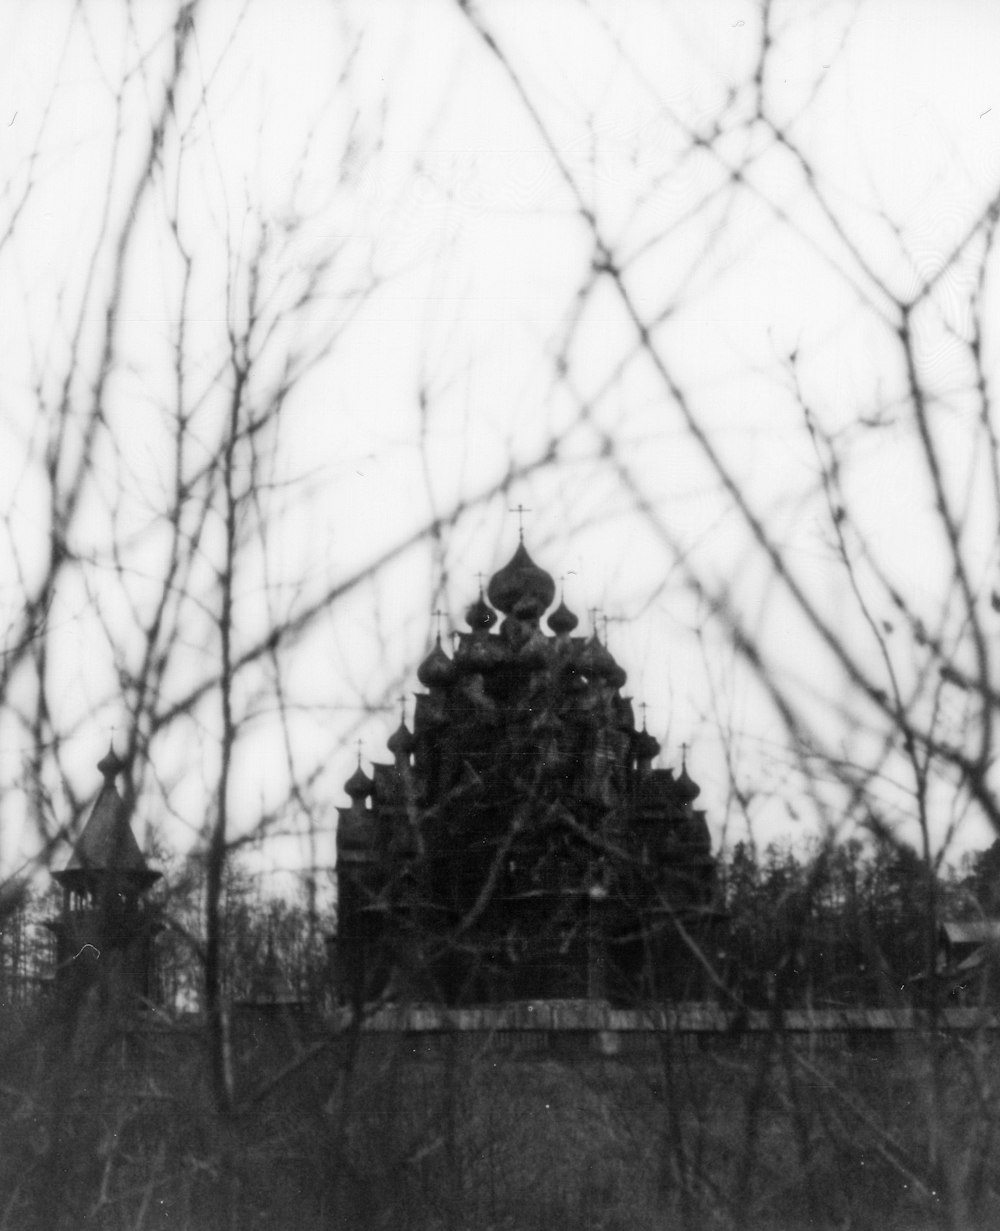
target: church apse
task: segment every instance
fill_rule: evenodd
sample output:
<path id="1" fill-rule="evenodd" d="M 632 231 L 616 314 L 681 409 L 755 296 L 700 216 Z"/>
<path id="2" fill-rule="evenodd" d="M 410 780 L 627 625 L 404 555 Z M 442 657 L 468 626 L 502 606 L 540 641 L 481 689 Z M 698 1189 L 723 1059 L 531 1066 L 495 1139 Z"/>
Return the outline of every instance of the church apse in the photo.
<path id="1" fill-rule="evenodd" d="M 714 923 L 715 867 L 704 813 L 693 806 L 700 791 L 687 772 L 652 767 L 661 746 L 645 727 L 637 728 L 631 700 L 622 694 L 627 675 L 596 634 L 578 635 L 578 617 L 556 596 L 554 579 L 531 559 L 523 543 L 470 606 L 451 657 L 439 639 L 416 673 L 426 691 L 417 695 L 412 733 L 403 720 L 387 742 L 392 762 L 374 764 L 371 778 L 358 766 L 345 785 L 351 806 L 339 810 L 337 964 L 341 996 L 359 1003 L 379 997 L 464 1005 L 541 998 L 597 998 L 625 1004 L 701 998 L 705 992 L 701 952 Z"/>

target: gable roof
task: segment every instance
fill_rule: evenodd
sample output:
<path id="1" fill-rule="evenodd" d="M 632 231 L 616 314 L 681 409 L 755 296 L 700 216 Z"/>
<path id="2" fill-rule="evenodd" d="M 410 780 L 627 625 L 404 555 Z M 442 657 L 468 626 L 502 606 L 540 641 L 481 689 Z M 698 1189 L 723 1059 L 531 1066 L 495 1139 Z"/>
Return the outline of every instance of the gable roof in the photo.
<path id="1" fill-rule="evenodd" d="M 1000 941 L 1000 920 L 983 919 L 968 921 L 942 921 L 941 928 L 947 942 L 953 945 L 976 945 Z"/>

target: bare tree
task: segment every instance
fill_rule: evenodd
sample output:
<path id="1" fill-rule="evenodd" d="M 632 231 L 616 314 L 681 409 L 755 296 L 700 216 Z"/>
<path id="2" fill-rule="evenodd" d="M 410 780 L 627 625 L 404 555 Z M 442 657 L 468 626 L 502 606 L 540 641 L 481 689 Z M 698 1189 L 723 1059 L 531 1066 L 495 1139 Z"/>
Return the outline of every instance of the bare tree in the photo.
<path id="1" fill-rule="evenodd" d="M 934 219 L 896 193 L 887 175 L 857 173 L 866 151 L 859 124 L 847 159 L 831 160 L 829 134 L 850 124 L 849 75 L 878 42 L 878 18 L 859 6 L 791 6 L 762 0 L 732 26 L 731 58 L 704 93 L 686 93 L 652 57 L 651 47 L 694 46 L 713 67 L 723 61 L 696 42 L 723 25 L 688 23 L 676 9 L 641 27 L 588 4 L 573 11 L 574 36 L 601 44 L 618 93 L 663 136 L 651 152 L 642 123 L 624 130 L 593 109 L 569 118 L 533 62 L 531 46 L 497 6 L 462 2 L 457 7 L 527 118 L 559 181 L 566 222 L 582 241 L 579 278 L 566 298 L 564 334 L 553 348 L 553 382 L 600 441 L 620 491 L 657 540 L 665 563 L 695 597 L 715 646 L 728 642 L 751 679 L 760 727 L 781 733 L 770 761 L 800 815 L 806 809 L 829 842 L 860 832 L 889 845 L 915 843 L 924 868 L 922 969 L 937 969 L 937 874 L 959 843 L 996 832 L 1000 817 L 995 778 L 997 555 L 1000 491 L 989 324 L 996 309 L 994 246 L 1000 187 L 993 168 L 971 168 L 962 149 L 939 142 L 917 156 L 919 184 L 961 183 L 961 201 Z M 929 1125 L 919 1172 L 927 1194 L 940 1184 L 945 1225 L 963 1226 L 970 1215 L 962 1148 L 949 1137 L 949 1059 L 930 1039 L 912 1073 Z M 666 441 L 697 477 L 723 532 L 697 539 L 681 530 L 686 508 L 632 441 Z M 753 824 L 768 785 L 737 742 L 729 745 L 732 797 Z M 710 364 L 729 360 L 716 339 L 728 326 L 746 357 L 719 395 Z M 734 328 L 733 299 L 763 314 L 761 331 Z M 651 401 L 653 412 L 616 412 L 622 396 Z M 597 336 L 616 341 L 592 361 Z M 696 338 L 708 362 L 697 363 Z"/>
<path id="2" fill-rule="evenodd" d="M 224 1045 L 221 896 L 231 850 L 306 832 L 316 876 L 329 856 L 330 757 L 398 681 L 358 665 L 356 720 L 332 722 L 329 696 L 348 693 L 349 651 L 338 687 L 316 678 L 336 645 L 330 622 L 415 553 L 433 564 L 438 597 L 464 578 L 469 543 L 494 529 L 514 481 L 522 479 L 575 530 L 624 514 L 657 549 L 645 600 L 686 593 L 718 703 L 704 720 L 721 728 L 733 826 L 773 820 L 774 785 L 832 841 L 848 830 L 917 834 L 926 880 L 925 968 L 934 966 L 936 876 L 953 836 L 975 821 L 995 828 L 996 550 L 1000 487 L 993 405 L 994 240 L 1000 188 L 990 174 L 974 176 L 958 219 L 924 237 L 905 210 L 831 164 L 829 107 L 866 19 L 847 7 L 759 3 L 723 31 L 716 16 L 700 31 L 669 5 L 647 26 L 586 3 L 559 15 L 634 102 L 635 123 L 612 122 L 535 66 L 534 16 L 519 28 L 504 5 L 460 2 L 441 11 L 484 85 L 500 83 L 556 202 L 561 240 L 577 265 L 535 344 L 548 366 L 546 418 L 501 425 L 489 464 L 440 463 L 439 440 L 459 433 L 476 448 L 459 389 L 476 361 L 451 332 L 426 328 L 412 410 L 425 510 L 375 542 L 366 526 L 324 535 L 337 477 L 302 445 L 348 416 L 334 361 L 395 267 L 378 246 L 361 260 L 351 240 L 385 159 L 384 124 L 394 100 L 373 91 L 362 30 L 338 7 L 323 16 L 330 97 L 290 136 L 277 100 L 243 89 L 260 45 L 281 54 L 261 4 L 237 12 L 198 1 L 167 6 L 66 5 L 38 97 L 7 124 L 18 155 L 0 198 L 0 286 L 19 364 L 6 383 L 5 644 L 0 666 L 0 732 L 19 760 L 2 764 L 5 821 L 20 826 L 26 869 L 43 867 L 85 813 L 92 785 L 81 764 L 95 725 L 124 725 L 127 805 L 173 837 L 185 831 L 205 876 L 203 925 L 187 937 L 203 972 L 214 1109 L 232 1107 Z M 961 1227 L 979 1156 L 949 1101 L 950 1056 L 922 1051 L 908 1069 L 927 1112 L 928 1134 L 907 1136 L 842 1087 L 829 1113 L 802 1092 L 818 1076 L 775 1041 L 745 1074 L 741 1149 L 708 1116 L 700 1072 L 669 1055 L 666 1073 L 692 1115 L 665 1120 L 665 1182 L 678 1177 L 688 1226 L 709 1206 L 731 1222 L 781 1188 L 760 1158 L 768 1112 L 787 1115 L 816 1206 L 815 1141 L 840 1160 L 861 1123 L 885 1173 L 912 1183 L 927 1211 L 944 1191 L 947 1222 Z M 86 1200 L 66 1213 L 48 1192 L 50 1219 L 113 1216 L 113 1152 L 37 1142 L 42 1160 L 66 1161 Z M 72 1074 L 31 1084 L 27 1048 L 12 1047 L 3 1096 L 24 1117 L 66 1093 Z M 676 88 L 657 50 L 699 41 L 735 40 L 729 61 L 708 56 L 705 87 Z M 11 1165 L 4 1217 L 14 1225 L 54 1169 Z M 160 1159 L 136 1184 L 142 1226 L 168 1164 L 141 1139 L 134 1158 Z M 748 338 L 735 329 L 726 296 L 776 323 Z M 981 1124 L 993 1114 L 981 1049 L 969 1055 Z M 120 1108 L 106 1125 L 110 1138 L 142 1119 Z M 398 1155 L 420 1175 L 419 1147 L 409 1141 Z M 450 236 L 434 256 L 447 289 Z M 176 1125 L 164 1151 L 185 1158 Z M 738 716 L 745 695 L 757 706 L 752 722 Z M 734 1169 L 705 1162 L 713 1144 Z M 444 186 L 464 208 L 464 182 Z M 698 342 L 725 332 L 731 349 Z M 338 1158 L 352 1163 L 343 1123 Z M 237 1167 L 236 1136 L 221 1153 Z"/>

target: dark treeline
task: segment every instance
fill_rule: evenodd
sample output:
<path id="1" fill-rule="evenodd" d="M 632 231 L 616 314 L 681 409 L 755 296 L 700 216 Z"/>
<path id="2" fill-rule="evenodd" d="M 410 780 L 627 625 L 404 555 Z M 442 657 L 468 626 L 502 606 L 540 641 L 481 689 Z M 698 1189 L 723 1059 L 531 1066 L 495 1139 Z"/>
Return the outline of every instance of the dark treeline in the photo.
<path id="1" fill-rule="evenodd" d="M 983 851 L 969 853 L 957 868 L 948 864 L 933 869 L 910 847 L 898 841 L 876 841 L 872 846 L 854 839 L 838 845 L 824 844 L 801 850 L 776 842 L 761 850 L 741 841 L 720 859 L 721 890 L 728 916 L 724 946 L 719 956 L 726 984 L 738 999 L 753 1008 L 777 1004 L 786 1007 L 894 1006 L 927 1001 L 933 981 L 928 976 L 941 967 L 940 926 L 945 921 L 981 920 L 995 915 L 998 907 L 1000 842 Z M 936 986 L 948 996 L 962 993 L 962 986 L 938 979 Z"/>
<path id="2" fill-rule="evenodd" d="M 731 1001 L 751 1008 L 796 1007 L 896 1006 L 926 1001 L 931 983 L 929 972 L 941 969 L 940 924 L 994 918 L 1000 910 L 1000 843 L 932 871 L 913 849 L 897 842 L 868 845 L 854 839 L 839 845 L 794 846 L 774 842 L 762 850 L 742 841 L 718 857 L 718 895 L 724 914 L 711 960 Z M 318 908 L 306 884 L 298 895 L 278 896 L 236 861 L 227 872 L 223 898 L 223 983 L 229 1002 L 279 997 L 328 1006 L 337 996 L 330 944 L 336 929 L 332 913 Z M 171 1009 L 200 1008 L 200 914 L 204 889 L 196 867 L 176 877 L 162 895 L 163 930 L 157 943 L 158 998 Z M 6 1005 L 25 1004 L 47 988 L 52 978 L 54 957 L 45 921 L 58 910 L 50 894 L 28 894 L 7 917 L 0 938 L 0 988 Z M 961 980 L 936 981 L 949 998 L 964 991 Z"/>
<path id="3" fill-rule="evenodd" d="M 317 1005 L 329 1000 L 332 992 L 327 944 L 334 921 L 318 912 L 305 883 L 298 894 L 280 895 L 269 892 L 261 879 L 235 860 L 227 868 L 221 897 L 222 987 L 227 1003 L 274 999 L 293 999 Z M 204 869 L 198 861 L 186 861 L 154 895 L 158 921 L 153 998 L 169 1011 L 199 1011 L 203 1006 L 203 953 Z M 26 1006 L 50 994 L 55 979 L 56 951 L 49 922 L 60 915 L 59 892 L 42 888 L 23 891 L 4 916 L 0 935 L 0 1004 L 11 1007 Z"/>

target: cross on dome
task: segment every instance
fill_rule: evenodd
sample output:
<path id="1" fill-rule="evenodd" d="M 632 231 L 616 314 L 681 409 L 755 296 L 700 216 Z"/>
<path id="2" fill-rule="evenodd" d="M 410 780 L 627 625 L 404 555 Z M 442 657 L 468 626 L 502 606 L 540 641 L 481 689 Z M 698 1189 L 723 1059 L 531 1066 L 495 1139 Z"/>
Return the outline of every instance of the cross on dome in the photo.
<path id="1" fill-rule="evenodd" d="M 514 508 L 509 509 L 509 511 L 517 513 L 519 522 L 519 541 L 523 544 L 523 517 L 524 513 L 534 511 L 530 508 L 527 508 L 520 503 Z"/>

